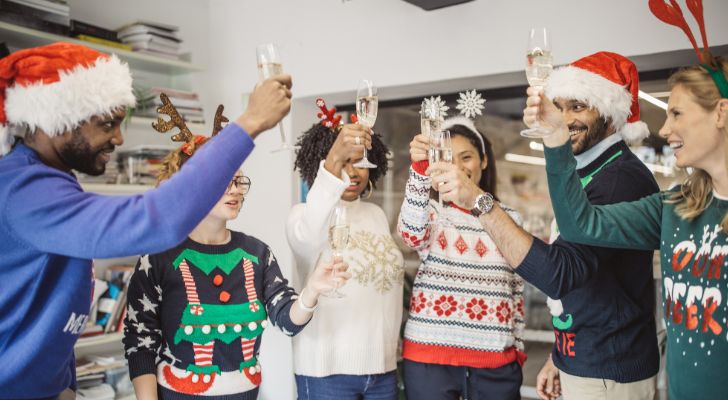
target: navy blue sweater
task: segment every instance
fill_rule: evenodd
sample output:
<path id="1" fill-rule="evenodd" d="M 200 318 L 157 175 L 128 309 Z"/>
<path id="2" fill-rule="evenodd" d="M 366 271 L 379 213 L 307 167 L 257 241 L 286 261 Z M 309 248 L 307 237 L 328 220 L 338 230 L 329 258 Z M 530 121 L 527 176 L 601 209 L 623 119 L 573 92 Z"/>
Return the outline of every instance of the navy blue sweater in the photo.
<path id="1" fill-rule="evenodd" d="M 659 370 L 659 357 L 656 340 L 654 283 L 652 273 L 652 251 L 610 249 L 571 243 L 559 238 L 550 246 L 536 239 L 526 257 L 516 271 L 521 276 L 552 298 L 561 300 L 564 312 L 553 320 L 556 340 L 552 353 L 553 362 L 562 371 L 576 376 L 614 380 L 618 382 L 633 382 L 651 377 Z M 589 201 L 596 205 L 635 200 L 659 191 L 655 178 L 641 161 L 620 141 L 610 147 L 588 165 L 577 171 Z"/>
<path id="2" fill-rule="evenodd" d="M 291 336 L 299 332 L 305 325 L 295 325 L 290 318 L 290 309 L 297 297 L 293 289 L 288 286 L 269 247 L 258 239 L 239 232 L 232 232 L 231 241 L 222 245 L 204 245 L 188 239 L 178 246 L 163 253 L 142 257 L 129 284 L 127 316 L 125 320 L 124 342 L 131 378 L 146 374 L 155 374 L 164 399 L 187 399 L 198 395 L 210 400 L 254 399 L 261 379 L 257 360 L 262 334 L 268 318 L 286 334 Z"/>

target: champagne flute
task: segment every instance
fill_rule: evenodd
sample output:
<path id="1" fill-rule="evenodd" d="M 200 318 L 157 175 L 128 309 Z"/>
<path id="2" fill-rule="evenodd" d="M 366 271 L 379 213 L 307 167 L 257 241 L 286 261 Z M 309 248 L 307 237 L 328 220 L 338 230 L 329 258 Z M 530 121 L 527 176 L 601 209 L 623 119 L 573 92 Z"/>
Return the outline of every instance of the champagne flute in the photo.
<path id="1" fill-rule="evenodd" d="M 529 85 L 541 91 L 553 69 L 550 40 L 547 28 L 531 28 L 528 43 L 527 61 L 525 71 Z M 521 136 L 529 138 L 541 138 L 551 133 L 536 126 L 520 131 Z"/>
<path id="2" fill-rule="evenodd" d="M 343 253 L 347 246 L 349 239 L 349 223 L 347 217 L 347 208 L 339 203 L 334 209 L 329 221 L 328 236 L 328 240 L 332 253 L 333 258 L 343 258 Z M 341 298 L 345 296 L 338 291 L 338 285 L 330 292 L 324 294 L 325 296 L 335 298 Z M 332 269 L 332 278 L 336 278 L 336 269 Z"/>
<path id="3" fill-rule="evenodd" d="M 259 75 L 259 81 L 261 82 L 273 76 L 283 74 L 283 69 L 280 58 L 280 53 L 276 45 L 271 43 L 259 44 L 256 49 L 257 64 Z M 278 123 L 278 127 L 281 139 L 281 146 L 272 152 L 285 151 L 283 150 L 291 151 L 294 149 L 288 144 L 282 121 Z"/>
<path id="4" fill-rule="evenodd" d="M 356 111 L 358 123 L 371 129 L 374 125 L 376 120 L 378 109 L 378 102 L 377 89 L 373 82 L 365 79 L 360 82 L 357 92 L 356 103 Z M 377 166 L 369 161 L 367 157 L 367 150 L 365 146 L 362 160 L 361 160 L 352 166 L 359 168 L 377 168 Z"/>
<path id="5" fill-rule="evenodd" d="M 420 113 L 421 117 L 421 133 L 427 135 L 430 139 L 441 131 L 443 120 L 439 107 L 435 107 L 432 103 L 423 102 Z M 428 159 L 432 159 L 432 145 L 428 151 Z"/>
<path id="6" fill-rule="evenodd" d="M 432 133 L 430 137 L 430 148 L 428 152 L 429 160 L 430 165 L 431 165 L 437 162 L 444 162 L 451 163 L 453 158 L 453 154 L 450 130 L 441 130 L 440 131 Z M 438 200 L 441 210 L 443 206 L 443 201 L 441 195 L 438 190 Z"/>

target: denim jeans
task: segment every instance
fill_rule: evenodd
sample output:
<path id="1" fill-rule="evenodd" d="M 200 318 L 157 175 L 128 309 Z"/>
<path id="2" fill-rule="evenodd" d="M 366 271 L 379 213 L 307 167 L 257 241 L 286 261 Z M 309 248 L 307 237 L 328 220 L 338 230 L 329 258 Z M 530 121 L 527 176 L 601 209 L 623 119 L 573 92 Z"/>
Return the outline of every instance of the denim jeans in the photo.
<path id="1" fill-rule="evenodd" d="M 520 365 L 516 362 L 497 368 L 475 368 L 421 363 L 408 360 L 404 360 L 404 373 L 405 389 L 408 400 L 516 400 L 520 399 L 520 387 L 522 383 L 522 371 Z"/>
<path id="2" fill-rule="evenodd" d="M 332 375 L 324 377 L 313 377 L 301 375 L 296 375 L 296 380 L 298 396 L 297 400 L 397 400 L 397 385 L 396 370 L 384 374 L 366 375 Z"/>

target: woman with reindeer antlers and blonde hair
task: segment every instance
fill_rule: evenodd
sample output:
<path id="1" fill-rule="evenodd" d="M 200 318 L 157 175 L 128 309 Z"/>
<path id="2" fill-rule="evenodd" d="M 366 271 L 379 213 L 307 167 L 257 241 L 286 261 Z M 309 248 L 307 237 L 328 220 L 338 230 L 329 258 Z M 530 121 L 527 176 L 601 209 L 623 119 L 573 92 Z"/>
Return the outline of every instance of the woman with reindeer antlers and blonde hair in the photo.
<path id="1" fill-rule="evenodd" d="M 255 237 L 226 229 L 226 222 L 237 217 L 251 185 L 250 179 L 238 171 L 220 200 L 181 244 L 162 253 L 142 256 L 129 285 L 127 315 L 125 321 L 124 342 L 130 373 L 139 399 L 172 399 L 245 400 L 256 399 L 261 381 L 261 367 L 257 360 L 261 336 L 268 318 L 287 335 L 292 336 L 301 331 L 311 318 L 320 294 L 346 282 L 349 276 L 346 265 L 338 259 L 321 265 L 313 271 L 299 297 L 288 285 L 270 248 Z M 179 170 L 209 140 L 208 136 L 193 136 L 165 94 L 161 94 L 164 106 L 158 110 L 171 116 L 170 122 L 159 120 L 153 127 L 162 133 L 177 127 L 181 130 L 172 140 L 185 143 L 164 159 L 157 183 L 162 184 Z M 223 121 L 222 105 L 217 109 L 212 137 L 219 133 Z M 333 267 L 342 272 L 332 277 Z"/>
<path id="2" fill-rule="evenodd" d="M 728 277 L 725 257 L 728 253 L 728 84 L 728 61 L 710 53 L 705 32 L 702 1 L 687 0 L 688 9 L 698 22 L 703 40 L 703 51 L 699 49 L 677 2 L 671 1 L 669 6 L 662 0 L 649 0 L 650 10 L 662 21 L 679 27 L 687 34 L 700 60 L 700 64 L 682 69 L 670 77 L 671 92 L 667 109 L 667 118 L 659 133 L 675 152 L 677 167 L 692 169 L 684 183 L 676 188 L 652 195 L 637 201 L 593 207 L 587 200 L 575 171 L 575 161 L 571 153 L 568 130 L 554 105 L 530 88 L 523 121 L 530 126 L 537 122 L 554 132 L 544 139 L 550 195 L 561 234 L 566 240 L 598 246 L 660 251 L 665 320 L 667 328 L 667 368 L 670 399 L 728 399 L 728 387 L 722 382 L 728 372 L 728 326 L 726 322 L 728 315 Z"/>
<path id="3" fill-rule="evenodd" d="M 318 315 L 303 333 L 293 339 L 294 365 L 299 400 L 353 400 L 364 399 L 393 400 L 397 398 L 396 370 L 398 341 L 402 314 L 403 258 L 391 235 L 387 219 L 381 208 L 362 199 L 376 187 L 376 183 L 387 171 L 387 148 L 378 136 L 362 125 L 340 124 L 341 116 L 335 115 L 335 108 L 328 109 L 322 99 L 316 99 L 322 121 L 314 125 L 299 138 L 295 165 L 310 188 L 305 203 L 294 206 L 288 218 L 287 237 L 296 258 L 298 270 L 304 278 L 315 273 L 318 265 L 329 262 L 332 256 L 327 244 L 330 214 L 342 209 L 346 210 L 349 228 L 349 239 L 342 256 L 350 266 L 353 278 L 342 292 L 343 298 L 323 298 L 320 303 L 324 312 Z M 362 158 L 365 146 L 369 149 L 368 158 L 377 168 L 359 168 L 352 166 Z"/>

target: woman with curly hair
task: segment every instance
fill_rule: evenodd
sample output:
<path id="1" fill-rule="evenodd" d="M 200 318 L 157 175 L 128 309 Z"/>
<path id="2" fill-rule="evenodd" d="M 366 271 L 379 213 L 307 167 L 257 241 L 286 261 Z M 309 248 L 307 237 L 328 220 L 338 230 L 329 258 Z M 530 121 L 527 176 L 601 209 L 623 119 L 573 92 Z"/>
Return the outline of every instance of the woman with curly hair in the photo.
<path id="1" fill-rule="evenodd" d="M 237 217 L 251 185 L 250 179 L 238 171 L 217 203 L 182 243 L 162 253 L 142 256 L 129 284 L 127 313 L 123 340 L 131 377 L 138 399 L 165 399 L 256 400 L 261 379 L 261 367 L 257 360 L 262 334 L 269 320 L 287 335 L 294 335 L 301 331 L 312 317 L 319 295 L 345 282 L 351 274 L 345 271 L 332 278 L 333 267 L 346 270 L 346 265 L 337 260 L 337 264 L 320 265 L 309 277 L 306 286 L 299 296 L 289 287 L 269 246 L 258 239 L 226 228 L 226 223 Z M 209 139 L 204 136 L 196 136 L 164 158 L 157 183 L 163 184 L 176 173 Z"/>
<path id="2" fill-rule="evenodd" d="M 305 203 L 294 206 L 289 216 L 287 227 L 288 240 L 296 258 L 298 269 L 305 279 L 320 263 L 326 263 L 332 258 L 326 239 L 330 215 L 337 206 L 346 208 L 350 227 L 350 238 L 343 256 L 353 277 L 342 291 L 343 298 L 321 298 L 318 305 L 323 311 L 310 322 L 306 330 L 293 339 L 294 363 L 299 400 L 334 399 L 338 400 L 381 399 L 397 399 L 396 375 L 397 349 L 402 310 L 403 258 L 391 235 L 387 218 L 379 206 L 361 200 L 374 189 L 378 180 L 387 172 L 387 149 L 380 137 L 361 125 L 324 124 L 334 119 L 330 118 L 322 123 L 316 123 L 300 137 L 295 165 L 310 188 Z M 353 167 L 362 157 L 365 145 L 368 149 L 368 159 L 378 167 L 370 169 Z M 318 105 L 333 117 L 333 110 L 326 110 L 322 100 Z"/>

